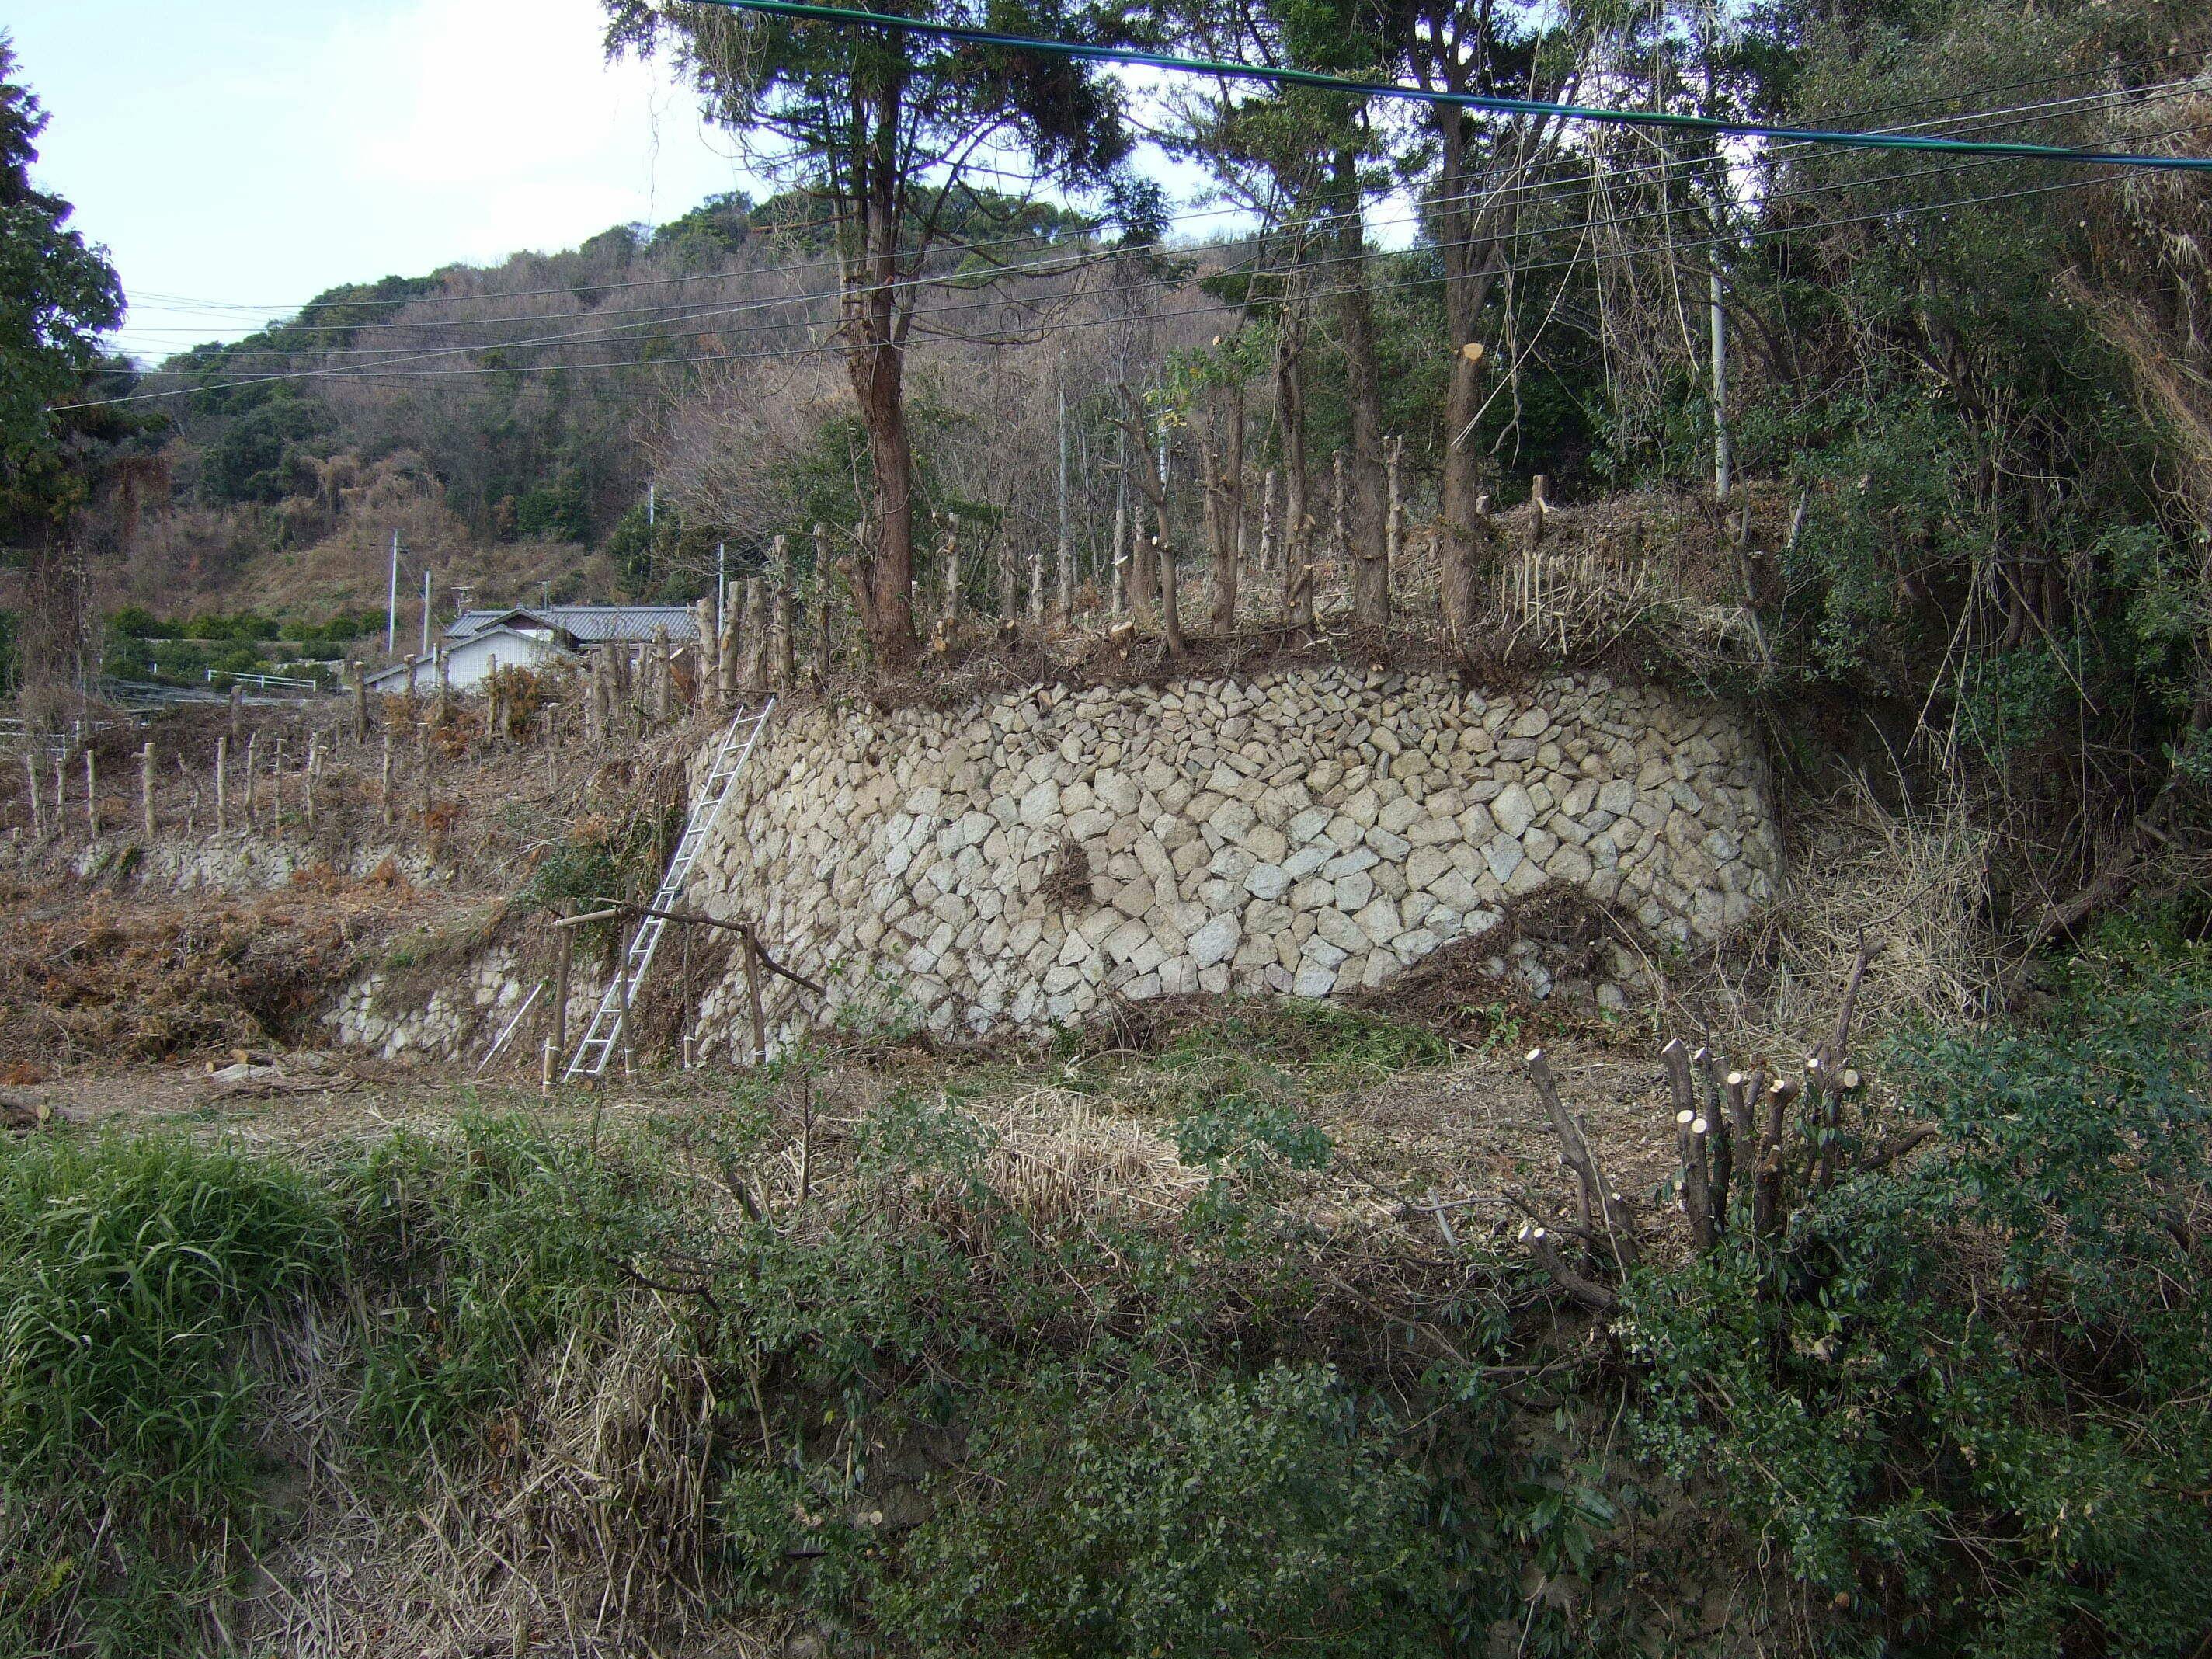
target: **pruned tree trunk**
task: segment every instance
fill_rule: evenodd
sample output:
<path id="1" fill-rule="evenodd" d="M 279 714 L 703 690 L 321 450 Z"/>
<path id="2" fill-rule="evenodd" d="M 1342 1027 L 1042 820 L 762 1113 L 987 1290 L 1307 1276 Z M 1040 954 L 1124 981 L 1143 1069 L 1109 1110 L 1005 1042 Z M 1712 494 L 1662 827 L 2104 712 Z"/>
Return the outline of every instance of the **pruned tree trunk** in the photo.
<path id="1" fill-rule="evenodd" d="M 1304 375 L 1303 301 L 1286 307 L 1278 347 L 1275 376 L 1279 423 L 1284 451 L 1285 489 L 1282 537 L 1285 623 L 1295 628 L 1310 628 L 1314 618 L 1310 483 Z"/>
<path id="2" fill-rule="evenodd" d="M 1148 621 L 1158 594 L 1158 574 L 1151 538 L 1143 530 L 1144 506 L 1149 506 L 1164 537 L 1167 520 L 1166 483 L 1155 465 L 1142 402 L 1131 387 L 1121 385 L 1121 408 L 1120 415 L 1126 476 L 1136 481 L 1141 504 L 1135 514 L 1136 532 L 1133 543 L 1127 590 L 1139 618 Z"/>
<path id="3" fill-rule="evenodd" d="M 1163 517 L 1160 537 L 1155 540 L 1153 550 L 1161 584 L 1160 605 L 1162 628 L 1166 649 L 1170 655 L 1180 655 L 1186 647 L 1180 620 L 1179 599 L 1179 573 L 1176 550 L 1165 534 L 1166 526 Z"/>
<path id="4" fill-rule="evenodd" d="M 1346 363 L 1351 431 L 1348 496 L 1340 503 L 1348 524 L 1353 618 L 1357 625 L 1380 628 L 1389 619 L 1389 574 L 1385 524 L 1381 380 L 1371 293 L 1368 285 L 1364 215 L 1356 151 L 1346 147 L 1336 153 L 1333 170 L 1337 265 L 1334 303 L 1340 341 Z"/>
<path id="5" fill-rule="evenodd" d="M 1277 556 L 1277 522 L 1278 472 L 1270 467 L 1264 477 L 1260 520 L 1257 567 L 1261 570 L 1273 570 Z"/>
<path id="6" fill-rule="evenodd" d="M 876 254 L 877 280 L 856 294 L 848 286 L 848 326 L 856 328 L 862 338 L 848 356 L 848 370 L 868 438 L 872 481 L 873 544 L 854 561 L 850 585 L 868 643 L 880 667 L 895 668 L 910 660 L 917 647 L 912 607 L 915 552 L 912 446 L 903 405 L 902 346 L 898 340 L 895 251 L 886 246 Z M 882 222 L 887 228 L 892 222 L 887 203 Z"/>
<path id="7" fill-rule="evenodd" d="M 1246 389 L 1241 377 L 1231 388 L 1225 471 L 1229 492 L 1228 501 L 1231 515 L 1231 558 L 1238 585 L 1247 567 L 1250 545 L 1250 507 L 1247 482 L 1246 434 Z M 1224 632 L 1234 631 L 1234 592 Z"/>

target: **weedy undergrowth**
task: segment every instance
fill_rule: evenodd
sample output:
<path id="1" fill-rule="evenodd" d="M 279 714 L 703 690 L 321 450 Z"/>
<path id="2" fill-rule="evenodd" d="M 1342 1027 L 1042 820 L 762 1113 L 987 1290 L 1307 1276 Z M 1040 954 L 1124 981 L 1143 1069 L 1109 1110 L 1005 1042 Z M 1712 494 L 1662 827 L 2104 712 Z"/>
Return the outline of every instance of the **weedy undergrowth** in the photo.
<path id="1" fill-rule="evenodd" d="M 248 1427 L 256 1388 L 240 1358 L 252 1324 L 328 1285 L 343 1267 L 343 1240 L 335 1209 L 306 1171 L 167 1137 L 43 1139 L 0 1149 L 0 1630 L 19 1651 L 38 1651 L 50 1632 L 81 1626 L 152 1652 L 188 1625 L 179 1592 L 211 1590 L 233 1568 L 216 1537 L 228 1524 L 248 1519 L 259 1461 Z"/>
<path id="2" fill-rule="evenodd" d="M 799 1055 L 620 1135 L 481 1114 L 307 1165 L 160 1139 L 41 1138 L 0 1147 L 1 1643 L 37 1652 L 186 1654 L 260 1631 L 278 1646 L 349 1640 L 377 1623 L 413 1647 L 477 1650 L 573 1628 L 580 1651 L 678 1650 L 708 1631 L 799 1629 L 834 1650 L 915 1655 L 1705 1653 L 2142 1654 L 2185 1659 L 2212 1620 L 2212 1433 L 2200 1383 L 2212 1338 L 2204 1236 L 2212 960 L 2177 941 L 2135 939 L 2077 962 L 2036 1027 L 1893 1032 L 1875 1063 L 1901 1106 L 1939 1131 L 1922 1155 L 1813 1190 L 1774 1232 L 1733 1230 L 1709 1253 L 1647 1252 L 1607 1316 L 1563 1308 L 1540 1273 L 1482 1241 L 1314 1222 L 1299 1196 L 1334 1152 L 1307 1113 L 1316 1091 L 1431 1061 L 1427 1041 L 1370 1014 L 1240 1015 L 1110 1055 L 988 1060 L 826 1099 L 828 1057 Z M 359 1510 L 424 1517 L 323 1603 L 247 1596 L 246 1549 L 281 1575 L 313 1571 L 320 1511 L 275 1502 L 257 1338 L 309 1307 L 338 1325 L 311 1436 Z M 1037 1101 L 1079 1116 L 1097 1103 L 1066 1080 L 1097 1065 L 1174 1172 L 1118 1193 L 1070 1174 L 1098 1141 L 1037 1139 Z"/>

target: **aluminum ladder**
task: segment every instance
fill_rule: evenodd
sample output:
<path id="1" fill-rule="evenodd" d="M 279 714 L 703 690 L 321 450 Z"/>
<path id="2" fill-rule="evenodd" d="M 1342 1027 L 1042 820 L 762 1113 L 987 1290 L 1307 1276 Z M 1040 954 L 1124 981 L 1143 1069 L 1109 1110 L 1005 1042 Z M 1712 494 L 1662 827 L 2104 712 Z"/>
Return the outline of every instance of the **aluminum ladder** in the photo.
<path id="1" fill-rule="evenodd" d="M 682 896 L 700 852 L 715 824 L 735 780 L 743 771 L 776 706 L 772 696 L 755 713 L 741 708 L 722 735 L 708 773 L 650 908 L 654 913 L 642 916 L 616 975 L 611 979 L 566 1070 L 565 1080 L 601 1077 L 621 1041 L 628 1015 L 652 963 L 666 925 L 665 915 Z"/>

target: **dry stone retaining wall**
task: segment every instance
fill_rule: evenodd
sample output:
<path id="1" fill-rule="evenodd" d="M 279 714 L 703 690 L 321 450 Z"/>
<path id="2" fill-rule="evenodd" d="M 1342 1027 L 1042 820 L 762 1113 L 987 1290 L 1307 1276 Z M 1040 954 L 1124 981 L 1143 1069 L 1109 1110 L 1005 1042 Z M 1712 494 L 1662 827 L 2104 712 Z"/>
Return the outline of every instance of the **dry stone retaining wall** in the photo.
<path id="1" fill-rule="evenodd" d="M 1029 689 L 951 710 L 814 708 L 784 716 L 753 757 L 694 876 L 690 899 L 713 914 L 750 915 L 781 958 L 830 986 L 830 1006 L 772 979 L 769 1001 L 778 1040 L 849 1006 L 908 1010 L 939 1030 L 1079 1018 L 1106 997 L 1265 991 L 1319 998 L 1375 986 L 1441 945 L 1495 927 L 1507 899 L 1570 883 L 1678 941 L 1711 938 L 1771 896 L 1779 863 L 1759 756 L 1727 711 L 1598 676 L 1556 678 L 1519 695 L 1486 695 L 1445 678 L 1326 668 L 1148 688 Z M 702 1026 L 738 1040 L 746 1021 L 743 981 L 733 975 L 708 994 Z M 1066 842 L 1088 865 L 1088 897 L 1066 903 L 1051 877 Z"/>

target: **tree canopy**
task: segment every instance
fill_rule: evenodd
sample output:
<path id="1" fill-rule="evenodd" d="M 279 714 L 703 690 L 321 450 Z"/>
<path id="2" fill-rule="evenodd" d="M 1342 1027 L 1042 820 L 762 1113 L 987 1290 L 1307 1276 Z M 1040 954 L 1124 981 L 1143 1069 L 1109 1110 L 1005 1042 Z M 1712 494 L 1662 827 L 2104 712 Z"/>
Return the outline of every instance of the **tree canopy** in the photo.
<path id="1" fill-rule="evenodd" d="M 104 254 L 69 226 L 72 206 L 58 196 L 35 187 L 31 174 L 47 118 L 38 99 L 21 79 L 12 41 L 0 33 L 0 513 L 10 518 L 49 516 L 65 508 L 69 494 L 58 468 L 61 428 L 52 407 L 75 399 L 84 374 L 98 365 L 101 355 L 98 336 L 121 322 L 125 305 L 119 278 Z"/>

